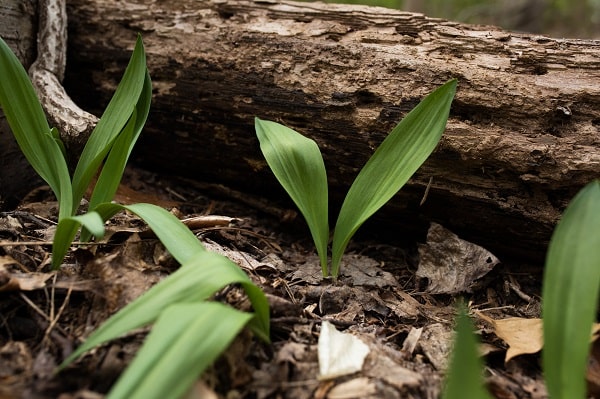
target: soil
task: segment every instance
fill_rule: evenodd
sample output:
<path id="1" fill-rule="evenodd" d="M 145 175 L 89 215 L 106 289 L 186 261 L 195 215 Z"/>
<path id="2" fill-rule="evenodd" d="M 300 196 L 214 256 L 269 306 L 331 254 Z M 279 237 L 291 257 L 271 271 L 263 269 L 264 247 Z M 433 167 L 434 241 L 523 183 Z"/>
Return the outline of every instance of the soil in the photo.
<path id="1" fill-rule="evenodd" d="M 498 398 L 547 398 L 541 374 L 539 353 L 520 354 L 505 363 L 508 345 L 493 320 L 515 317 L 530 319 L 540 316 L 541 265 L 504 261 L 454 289 L 431 290 L 433 281 L 417 276 L 426 237 L 416 237 L 413 243 L 395 243 L 392 231 L 363 230 L 349 245 L 337 284 L 323 280 L 307 227 L 293 209 L 220 186 L 169 176 L 159 176 L 139 169 L 129 168 L 116 200 L 120 202 L 152 202 L 172 210 L 181 218 L 197 217 L 192 229 L 207 246 L 232 258 L 267 293 L 271 306 L 271 345 L 253 338 L 249 332 L 243 332 L 217 362 L 198 380 L 190 397 L 229 398 L 439 398 L 451 347 L 457 301 L 465 299 L 480 337 L 486 366 L 484 373 L 489 390 Z M 58 375 L 53 369 L 103 321 L 178 267 L 151 232 L 136 218 L 122 213 L 110 221 L 107 237 L 93 245 L 76 245 L 58 273 L 51 272 L 49 262 L 52 236 L 57 210 L 47 187 L 28 194 L 17 209 L 0 213 L 0 398 L 102 398 L 135 354 L 147 331 L 139 331 L 94 350 Z M 318 379 L 317 342 L 325 319 L 338 329 L 361 339 L 371 350 L 360 372 L 327 380 Z M 454 256 L 448 248 L 437 257 Z"/>

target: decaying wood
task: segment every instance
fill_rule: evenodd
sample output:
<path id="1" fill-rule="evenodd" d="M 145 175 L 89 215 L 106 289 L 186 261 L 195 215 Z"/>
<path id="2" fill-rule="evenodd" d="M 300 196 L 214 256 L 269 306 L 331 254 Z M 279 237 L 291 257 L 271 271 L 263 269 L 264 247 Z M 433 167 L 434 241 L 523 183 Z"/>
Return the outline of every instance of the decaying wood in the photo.
<path id="1" fill-rule="evenodd" d="M 37 176 L 20 152 L 4 116 L 0 109 L 0 206 L 14 206 L 34 185 L 39 184 Z M 36 57 L 35 44 L 36 39 L 37 1 L 33 0 L 3 0 L 0 4 L 0 35 L 5 41 L 24 65 L 28 68 Z"/>
<path id="2" fill-rule="evenodd" d="M 533 252 L 542 250 L 553 226 L 570 197 L 600 171 L 599 131 L 600 119 L 600 42 L 558 39 L 505 32 L 492 27 L 469 26 L 386 9 L 313 3 L 181 0 L 163 3 L 139 1 L 70 0 L 71 60 L 70 82 L 82 98 L 108 97 L 132 49 L 137 31 L 143 34 L 155 90 L 152 115 L 138 154 L 148 166 L 267 193 L 281 193 L 261 156 L 253 129 L 253 116 L 281 121 L 316 140 L 324 152 L 334 201 L 340 201 L 356 173 L 389 129 L 430 91 L 454 76 L 460 80 L 447 131 L 438 149 L 407 186 L 378 216 L 396 226 L 394 234 L 403 235 L 406 222 L 435 220 L 488 247 Z M 418 206 L 431 176 L 433 180 L 425 205 Z"/>
<path id="3" fill-rule="evenodd" d="M 600 42 L 567 40 L 510 33 L 491 27 L 468 26 L 388 9 L 282 1 L 207 1 L 181 0 L 166 2 L 95 0 L 69 0 L 70 47 L 67 84 L 78 100 L 97 111 L 105 105 L 123 71 L 139 31 L 144 36 L 155 93 L 150 120 L 137 155 L 147 166 L 273 195 L 283 195 L 261 157 L 253 129 L 253 116 L 280 121 L 317 140 L 325 156 L 333 201 L 338 204 L 359 169 L 389 129 L 425 95 L 453 76 L 459 78 L 459 88 L 444 138 L 434 154 L 400 194 L 378 215 L 398 237 L 414 230 L 415 222 L 424 230 L 427 220 L 436 220 L 487 248 L 513 253 L 540 254 L 563 207 L 578 189 L 597 176 L 600 169 L 599 133 L 600 117 Z M 418 207 L 430 177 L 433 181 L 425 205 Z"/>
<path id="4" fill-rule="evenodd" d="M 82 149 L 86 138 L 97 122 L 97 118 L 81 109 L 73 102 L 64 89 L 62 85 L 66 63 L 67 31 L 66 0 L 39 0 L 38 9 L 39 13 L 37 41 L 37 50 L 38 56 L 29 69 L 29 74 L 35 89 L 52 126 L 58 128 L 64 141 L 68 143 L 71 148 Z"/>

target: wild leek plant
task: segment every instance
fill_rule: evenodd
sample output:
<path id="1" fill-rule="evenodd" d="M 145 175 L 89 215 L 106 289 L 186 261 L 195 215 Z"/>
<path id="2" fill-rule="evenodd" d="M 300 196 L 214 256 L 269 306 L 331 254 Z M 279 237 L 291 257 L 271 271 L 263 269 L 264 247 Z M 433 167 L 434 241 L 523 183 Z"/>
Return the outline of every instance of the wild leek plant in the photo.
<path id="1" fill-rule="evenodd" d="M 596 180 L 585 186 L 572 200 L 565 211 L 552 236 L 546 258 L 542 295 L 542 307 L 544 346 L 542 353 L 542 363 L 549 396 L 558 399 L 564 398 L 582 399 L 587 397 L 585 377 L 591 345 L 591 334 L 592 324 L 596 321 L 600 284 L 600 182 Z"/>
<path id="2" fill-rule="evenodd" d="M 482 375 L 483 367 L 477 347 L 478 341 L 476 337 L 473 333 L 473 327 L 468 315 L 465 304 L 460 303 L 459 308 L 452 356 L 448 367 L 448 371 L 443 392 L 442 399 L 491 399 L 491 396 L 484 386 Z"/>
<path id="3" fill-rule="evenodd" d="M 50 186 L 59 201 L 59 221 L 65 218 L 76 214 L 82 198 L 93 178 L 104 163 L 90 200 L 90 211 L 99 203 L 111 201 L 116 191 L 129 155 L 139 135 L 148 115 L 151 97 L 151 83 L 147 68 L 141 37 L 138 37 L 133 53 L 122 80 L 113 97 L 88 140 L 77 164 L 72 179 L 69 173 L 64 146 L 56 129 L 49 127 L 44 112 L 26 72 L 16 57 L 4 41 L 0 38 L 0 104 L 19 146 L 29 162 L 35 170 Z"/>
<path id="4" fill-rule="evenodd" d="M 425 161 L 436 147 L 445 128 L 450 108 L 456 89 L 457 81 L 452 79 L 427 96 L 393 129 L 364 166 L 349 189 L 338 216 L 333 236 L 331 265 L 329 269 L 327 251 L 329 240 L 327 175 L 321 153 L 314 141 L 278 123 L 255 118 L 255 128 L 263 155 L 277 179 L 298 207 L 308 225 L 320 259 L 323 276 L 337 278 L 342 256 L 351 238 L 362 224 L 394 196 Z"/>
<path id="5" fill-rule="evenodd" d="M 246 324 L 263 340 L 269 341 L 269 307 L 265 295 L 238 266 L 225 257 L 207 251 L 190 230 L 173 215 L 158 206 L 147 204 L 121 205 L 110 203 L 121 179 L 126 162 L 146 120 L 150 105 L 151 87 L 142 41 L 139 37 L 124 76 L 106 110 L 88 140 L 71 179 L 66 162 L 65 149 L 56 130 L 49 127 L 38 99 L 24 69 L 4 41 L 0 38 L 0 104 L 19 145 L 29 162 L 52 189 L 59 202 L 59 220 L 53 243 L 53 267 L 59 267 L 78 231 L 83 226 L 82 239 L 104 236 L 104 222 L 120 211 L 125 210 L 136 214 L 148 224 L 171 254 L 183 266 L 175 272 L 113 316 L 89 337 L 60 367 L 63 368 L 87 350 L 142 326 L 154 323 L 154 327 L 138 354 L 108 395 L 109 398 L 150 398 L 181 397 L 187 392 L 197 378 L 229 344 Z M 218 291 L 230 284 L 239 284 L 245 291 L 255 311 L 255 315 L 239 311 L 223 304 L 207 301 Z M 75 215 L 88 185 L 103 164 L 91 197 L 87 214 Z"/>
<path id="6" fill-rule="evenodd" d="M 583 188 L 572 200 L 565 211 L 552 236 L 547 253 L 544 274 L 542 296 L 543 328 L 544 344 L 542 352 L 542 365 L 548 393 L 551 398 L 564 399 L 582 399 L 587 397 L 586 372 L 590 355 L 592 326 L 596 319 L 600 286 L 600 181 L 593 181 Z M 450 365 L 445 399 L 455 399 L 469 397 L 464 393 L 471 389 L 475 389 L 481 376 L 481 370 L 467 365 L 474 365 L 477 359 L 476 343 L 470 329 L 461 328 L 461 319 L 466 316 L 459 316 L 458 341 L 454 349 L 454 360 Z M 455 381 L 465 382 L 460 386 L 456 386 Z M 485 396 L 470 396 L 479 398 Z"/>
<path id="7" fill-rule="evenodd" d="M 166 248 L 181 265 L 179 269 L 114 315 L 89 336 L 85 342 L 65 360 L 60 369 L 65 367 L 88 350 L 145 325 L 153 324 L 153 329 L 131 364 L 121 376 L 107 397 L 112 399 L 119 398 L 180 398 L 187 392 L 197 378 L 229 345 L 243 327 L 247 324 L 256 335 L 265 341 L 269 342 L 269 306 L 264 294 L 236 264 L 223 256 L 207 251 L 190 230 L 173 215 L 162 208 L 149 204 L 135 204 L 126 206 L 105 203 L 99 205 L 94 213 L 100 214 L 99 218 L 89 218 L 85 215 L 69 219 L 72 224 L 82 224 L 92 232 L 103 230 L 103 221 L 124 209 L 136 214 L 146 221 Z M 208 300 L 218 291 L 231 284 L 240 284 L 245 291 L 255 311 L 254 315 Z M 70 234 L 80 226 L 58 226 L 56 235 Z"/>

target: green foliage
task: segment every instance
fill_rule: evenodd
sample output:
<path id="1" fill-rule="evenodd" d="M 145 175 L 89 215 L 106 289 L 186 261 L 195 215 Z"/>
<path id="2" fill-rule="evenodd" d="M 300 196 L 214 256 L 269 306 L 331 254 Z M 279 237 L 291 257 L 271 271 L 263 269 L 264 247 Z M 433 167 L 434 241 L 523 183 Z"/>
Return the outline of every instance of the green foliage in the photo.
<path id="1" fill-rule="evenodd" d="M 93 206 L 99 203 L 111 200 L 115 193 L 123 172 L 128 156 L 147 118 L 151 96 L 151 85 L 146 63 L 142 40 L 138 37 L 135 48 L 122 80 L 106 110 L 93 131 L 83 151 L 71 180 L 65 156 L 65 149 L 56 129 L 50 129 L 41 105 L 25 70 L 5 42 L 0 38 L 0 104 L 19 146 L 34 169 L 49 185 L 59 201 L 59 220 L 76 214 L 81 200 L 93 177 L 98 171 L 103 161 L 105 162 L 92 198 Z"/>
<path id="2" fill-rule="evenodd" d="M 58 269 L 81 226 L 83 240 L 104 235 L 104 222 L 123 209 L 138 215 L 148 224 L 175 259 L 183 266 L 112 317 L 92 334 L 89 339 L 63 362 L 61 369 L 90 349 L 145 325 L 155 323 L 154 328 L 132 363 L 109 394 L 109 398 L 152 398 L 179 397 L 189 390 L 195 380 L 231 342 L 246 324 L 263 340 L 269 341 L 269 306 L 264 294 L 235 263 L 220 255 L 208 252 L 189 229 L 174 216 L 162 208 L 149 204 L 119 205 L 108 202 L 114 197 L 128 159 L 148 115 L 152 91 L 141 38 L 139 36 L 134 51 L 123 78 L 106 110 L 93 131 L 83 151 L 71 180 L 67 166 L 65 148 L 56 129 L 50 129 L 38 99 L 24 69 L 5 43 L 0 38 L 0 103 L 20 147 L 32 166 L 51 187 L 59 201 L 59 219 L 53 243 L 53 267 Z M 236 310 L 225 305 L 208 301 L 216 292 L 231 284 L 239 284 L 245 291 L 255 311 L 254 315 Z M 90 200 L 88 213 L 76 215 L 81 199 L 99 169 L 99 175 Z"/>
<path id="3" fill-rule="evenodd" d="M 425 161 L 436 147 L 444 131 L 457 84 L 457 80 L 451 80 L 427 96 L 395 127 L 381 144 L 362 169 L 349 190 L 340 211 L 333 235 L 331 274 L 337 276 L 342 256 L 351 238 L 362 224 L 394 196 Z"/>
<path id="4" fill-rule="evenodd" d="M 5 42 L 0 37 L 0 105 L 17 142 L 25 156 L 34 169 L 49 185 L 58 199 L 60 212 L 59 219 L 72 209 L 72 191 L 69 174 L 63 151 L 64 147 L 60 141 L 57 130 L 51 131 L 46 119 L 44 112 L 26 72 L 21 64 Z"/>
<path id="5" fill-rule="evenodd" d="M 341 208 L 334 232 L 330 272 L 333 277 L 337 278 L 342 256 L 351 238 L 363 223 L 394 196 L 430 155 L 439 141 L 445 128 L 450 108 L 456 90 L 457 80 L 451 80 L 430 94 L 405 117 L 389 134 L 363 168 L 352 185 Z M 266 160 L 277 179 L 297 205 L 307 222 L 320 257 L 324 277 L 328 276 L 326 251 L 328 242 L 327 193 L 327 181 L 322 156 L 315 142 L 282 125 L 256 118 L 255 127 L 262 151 Z"/>
<path id="6" fill-rule="evenodd" d="M 591 343 L 590 338 L 592 325 L 596 317 L 600 279 L 600 182 L 594 181 L 582 189 L 569 204 L 554 232 L 547 253 L 542 296 L 544 333 L 543 365 L 548 391 L 552 398 L 586 398 L 585 372 Z"/>
<path id="7" fill-rule="evenodd" d="M 197 378 L 227 347 L 252 316 L 219 303 L 207 302 L 183 303 L 173 305 L 160 314 L 151 332 L 136 357 L 112 389 L 107 398 L 112 399 L 122 398 L 126 399 L 169 398 L 179 398 L 186 394 Z"/>
<path id="8" fill-rule="evenodd" d="M 62 363 L 60 370 L 92 348 L 119 337 L 137 328 L 154 323 L 153 329 L 134 360 L 109 394 L 111 398 L 145 397 L 150 398 L 180 397 L 172 392 L 186 392 L 197 378 L 217 357 L 246 324 L 263 340 L 269 342 L 269 306 L 264 294 L 235 263 L 220 255 L 207 251 L 190 230 L 173 215 L 162 208 L 149 204 L 122 205 L 105 203 L 84 217 L 73 217 L 57 227 L 56 237 L 66 236 L 79 227 L 71 224 L 82 224 L 96 235 L 101 236 L 105 220 L 121 210 L 126 210 L 136 214 L 145 220 L 168 250 L 182 265 L 178 270 L 146 292 L 142 296 L 119 311 L 91 334 L 85 342 Z M 230 284 L 239 284 L 246 292 L 255 312 L 255 316 L 215 303 L 207 302 L 215 293 Z M 62 244 L 69 247 L 68 237 Z"/>
<path id="9" fill-rule="evenodd" d="M 444 391 L 442 399 L 485 399 L 492 397 L 483 385 L 481 373 L 483 369 L 481 360 L 477 350 L 478 341 L 473 332 L 473 327 L 463 303 L 459 308 L 459 314 L 457 318 L 456 335 L 454 343 L 452 358 L 449 364 Z"/>
<path id="10" fill-rule="evenodd" d="M 274 122 L 262 120 L 255 118 L 255 127 L 262 151 L 275 176 L 298 207 L 307 222 L 320 258 L 321 265 L 324 277 L 328 274 L 327 265 L 327 249 L 329 238 L 328 209 L 328 195 L 327 178 L 323 159 L 316 142 L 284 126 Z"/>

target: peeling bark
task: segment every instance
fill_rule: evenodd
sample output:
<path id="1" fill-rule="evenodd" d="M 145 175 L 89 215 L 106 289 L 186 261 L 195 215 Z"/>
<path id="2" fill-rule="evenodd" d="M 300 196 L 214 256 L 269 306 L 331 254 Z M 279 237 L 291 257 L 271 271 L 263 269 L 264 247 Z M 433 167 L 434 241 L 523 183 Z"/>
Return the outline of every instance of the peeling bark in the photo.
<path id="1" fill-rule="evenodd" d="M 38 56 L 28 71 L 35 89 L 52 126 L 58 129 L 64 142 L 66 142 L 72 151 L 78 153 L 82 150 L 86 140 L 97 122 L 97 118 L 81 109 L 73 102 L 62 86 L 66 64 L 67 26 L 66 0 L 39 0 L 38 8 L 39 12 L 37 43 Z"/>

